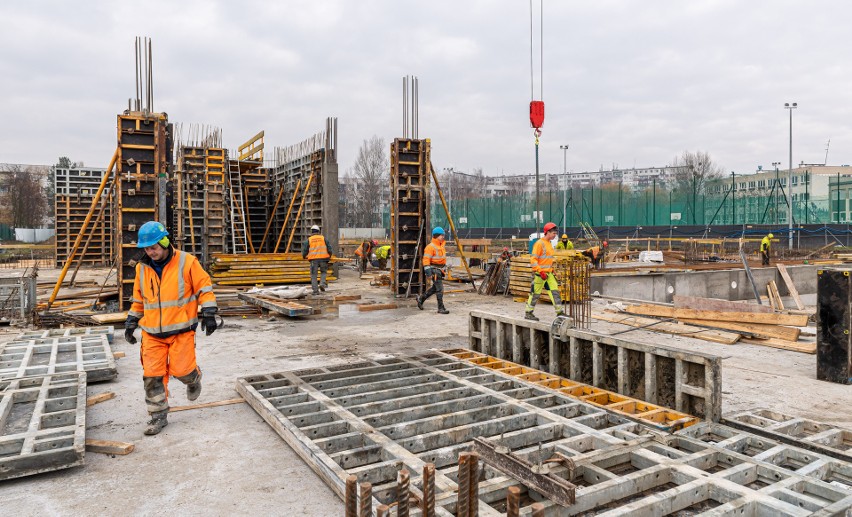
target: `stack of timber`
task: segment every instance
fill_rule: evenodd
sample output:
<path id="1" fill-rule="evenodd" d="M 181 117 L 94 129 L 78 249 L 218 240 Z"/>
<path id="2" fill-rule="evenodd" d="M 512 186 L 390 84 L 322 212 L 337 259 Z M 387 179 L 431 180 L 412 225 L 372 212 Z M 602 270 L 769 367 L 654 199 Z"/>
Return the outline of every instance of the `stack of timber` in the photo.
<path id="1" fill-rule="evenodd" d="M 494 263 L 489 266 L 483 279 L 478 288 L 478 293 L 486 295 L 495 295 L 502 292 L 501 287 L 505 286 L 508 274 L 510 270 L 508 260 L 498 260 L 498 262 Z"/>
<path id="2" fill-rule="evenodd" d="M 266 285 L 310 283 L 310 262 L 302 258 L 300 254 L 294 253 L 263 253 L 261 254 L 214 254 L 211 269 L 211 277 L 214 284 L 235 286 L 242 285 Z M 331 281 L 337 280 L 330 267 L 326 280 Z M 330 262 L 338 261 L 334 258 Z"/>
<path id="3" fill-rule="evenodd" d="M 636 304 L 627 306 L 622 314 L 603 313 L 592 317 L 602 320 L 621 323 L 650 330 L 682 335 L 727 344 L 741 342 L 812 354 L 816 353 L 816 342 L 799 341 L 801 327 L 808 326 L 808 315 L 777 312 L 768 306 L 714 299 L 685 296 L 674 296 L 674 305 Z M 648 316 L 665 319 L 657 320 L 641 316 Z"/>

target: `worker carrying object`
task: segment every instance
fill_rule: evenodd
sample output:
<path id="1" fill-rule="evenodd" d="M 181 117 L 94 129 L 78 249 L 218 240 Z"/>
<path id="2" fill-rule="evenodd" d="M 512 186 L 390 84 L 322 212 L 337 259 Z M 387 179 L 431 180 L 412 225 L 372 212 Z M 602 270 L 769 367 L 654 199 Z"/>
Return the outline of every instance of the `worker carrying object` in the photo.
<path id="1" fill-rule="evenodd" d="M 554 275 L 554 270 L 553 266 L 555 254 L 551 241 L 557 236 L 557 226 L 549 221 L 543 228 L 544 235 L 534 244 L 530 260 L 533 272 L 529 297 L 525 309 L 525 319 L 535 321 L 539 320 L 534 314 L 535 307 L 543 289 L 547 290 L 552 304 L 556 311 L 556 317 L 563 316 L 562 302 L 559 292 L 558 284 Z"/>
<path id="2" fill-rule="evenodd" d="M 332 255 L 331 249 L 326 238 L 320 234 L 320 227 L 314 224 L 311 228 L 311 235 L 303 242 L 302 249 L 302 257 L 310 261 L 310 271 L 312 292 L 315 296 L 319 294 L 318 288 L 323 291 L 327 289 L 327 284 L 326 280 L 329 261 Z M 317 280 L 318 272 L 322 274 L 319 284 Z"/>
<path id="3" fill-rule="evenodd" d="M 608 241 L 602 241 L 601 246 L 594 246 L 582 251 L 581 254 L 587 257 L 591 260 L 592 264 L 595 269 L 602 269 L 603 260 L 608 249 Z"/>
<path id="4" fill-rule="evenodd" d="M 557 243 L 556 248 L 558 250 L 573 250 L 574 248 L 572 241 L 570 241 L 567 234 L 563 234 L 560 241 Z"/>
<path id="5" fill-rule="evenodd" d="M 125 340 L 131 344 L 136 344 L 135 329 L 141 326 L 141 356 L 146 405 L 151 418 L 144 432 L 147 436 L 158 434 L 167 424 L 167 415 L 169 410 L 167 384 L 170 374 L 187 385 L 187 399 L 196 400 L 200 395 L 202 374 L 196 363 L 195 344 L 195 332 L 199 322 L 197 308 L 201 308 L 201 328 L 209 337 L 217 328 L 215 315 L 218 311 L 210 277 L 193 255 L 171 247 L 167 229 L 159 222 L 149 221 L 139 229 L 137 247 L 144 249 L 145 255 L 137 264 L 130 309 L 125 324 Z"/>
<path id="6" fill-rule="evenodd" d="M 771 239 L 775 237 L 772 233 L 768 233 L 762 240 L 760 246 L 760 250 L 762 261 L 762 266 L 770 266 L 770 255 Z"/>
<path id="7" fill-rule="evenodd" d="M 443 279 L 445 275 L 444 270 L 446 266 L 445 233 L 442 227 L 435 227 L 432 232 L 432 241 L 424 248 L 422 263 L 424 276 L 431 279 L 431 285 L 425 293 L 417 298 L 417 305 L 420 310 L 423 310 L 423 303 L 431 296 L 435 293 L 438 304 L 438 314 L 450 314 L 443 304 Z"/>
<path id="8" fill-rule="evenodd" d="M 387 261 L 391 254 L 391 245 L 385 245 L 376 248 L 374 253 L 372 257 L 371 264 L 375 267 L 384 270 L 387 268 Z"/>
<path id="9" fill-rule="evenodd" d="M 365 240 L 355 251 L 355 261 L 360 272 L 363 273 L 366 271 L 367 264 L 371 254 L 371 252 L 379 243 L 375 240 Z"/>

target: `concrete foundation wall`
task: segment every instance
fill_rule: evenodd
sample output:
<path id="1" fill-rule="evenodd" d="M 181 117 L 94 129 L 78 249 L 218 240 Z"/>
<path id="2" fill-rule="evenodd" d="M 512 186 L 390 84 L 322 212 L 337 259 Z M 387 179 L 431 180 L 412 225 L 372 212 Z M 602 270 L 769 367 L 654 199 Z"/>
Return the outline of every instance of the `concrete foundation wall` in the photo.
<path id="1" fill-rule="evenodd" d="M 754 296 L 752 287 L 744 270 L 725 270 L 637 274 L 621 275 L 614 274 L 591 277 L 591 291 L 602 295 L 671 303 L 675 294 L 723 299 L 728 300 L 753 300 Z M 800 294 L 812 294 L 816 292 L 817 275 L 818 265 L 801 265 L 799 266 L 787 266 L 787 270 L 797 289 Z M 773 267 L 752 268 L 752 273 L 761 296 L 766 294 L 766 286 L 770 280 L 775 280 L 781 296 L 789 295 L 788 289 L 777 269 Z"/>

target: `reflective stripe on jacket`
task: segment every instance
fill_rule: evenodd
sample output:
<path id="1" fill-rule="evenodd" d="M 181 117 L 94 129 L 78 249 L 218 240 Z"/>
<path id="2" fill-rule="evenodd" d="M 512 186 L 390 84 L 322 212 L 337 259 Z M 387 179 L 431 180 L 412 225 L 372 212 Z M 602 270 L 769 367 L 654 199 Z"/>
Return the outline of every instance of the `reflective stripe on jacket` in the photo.
<path id="1" fill-rule="evenodd" d="M 217 308 L 210 278 L 193 255 L 174 249 L 172 259 L 164 266 L 160 277 L 145 259 L 136 264 L 136 274 L 129 315 L 140 318 L 139 325 L 144 331 L 156 337 L 165 337 L 189 331 L 198 323 L 198 308 Z"/>
<path id="2" fill-rule="evenodd" d="M 424 248 L 422 263 L 423 266 L 446 266 L 446 259 L 445 242 L 442 242 L 438 239 L 434 239 Z"/>
<path id="3" fill-rule="evenodd" d="M 321 235 L 312 235 L 308 238 L 309 248 L 306 259 L 311 260 L 326 259 L 331 258 L 326 244 L 325 237 Z"/>
<path id="4" fill-rule="evenodd" d="M 387 259 L 390 254 L 391 245 L 379 246 L 375 251 L 375 255 L 377 259 Z"/>
<path id="5" fill-rule="evenodd" d="M 766 236 L 762 239 L 761 244 L 760 252 L 761 251 L 767 251 L 767 253 L 770 249 L 771 244 L 771 240 Z"/>
<path id="6" fill-rule="evenodd" d="M 553 271 L 553 264 L 555 253 L 551 242 L 543 238 L 541 238 L 534 244 L 530 260 L 532 268 L 535 273 L 544 272 L 548 273 Z"/>

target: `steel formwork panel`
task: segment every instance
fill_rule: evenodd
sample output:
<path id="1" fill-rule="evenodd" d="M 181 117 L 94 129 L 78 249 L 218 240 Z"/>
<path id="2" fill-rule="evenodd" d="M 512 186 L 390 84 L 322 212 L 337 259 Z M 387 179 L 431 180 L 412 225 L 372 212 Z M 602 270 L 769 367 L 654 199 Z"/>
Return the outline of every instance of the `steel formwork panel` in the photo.
<path id="1" fill-rule="evenodd" d="M 35 376 L 39 376 L 70 372 L 87 372 L 87 382 L 95 382 L 111 380 L 117 377 L 117 370 L 114 357 L 106 335 L 90 335 L 23 339 L 0 344 L 0 379 L 6 379 Z"/>
<path id="2" fill-rule="evenodd" d="M 554 334 L 549 324 L 471 310 L 469 329 L 469 346 L 471 350 L 537 369 L 546 367 L 549 373 L 650 403 L 667 407 L 708 420 L 717 421 L 721 418 L 721 357 L 703 353 L 691 352 L 662 345 L 646 345 L 588 331 L 570 329 Z"/>
<path id="3" fill-rule="evenodd" d="M 391 259 L 391 288 L 396 296 L 402 295 L 417 296 L 425 292 L 426 287 L 421 264 L 424 249 L 431 240 L 430 217 L 431 160 L 430 139 L 397 139 L 392 142 L 390 154 L 391 166 L 390 172 L 391 210 L 390 216 L 392 248 L 393 252 Z"/>
<path id="4" fill-rule="evenodd" d="M 81 465 L 84 459 L 85 439 L 86 373 L 75 372 L 36 377 L 32 377 L 0 381 L 0 480 L 9 479 Z"/>
<path id="5" fill-rule="evenodd" d="M 119 304 L 122 309 L 129 309 L 135 275 L 135 264 L 141 257 L 141 251 L 136 247 L 139 228 L 146 222 L 154 220 L 167 224 L 172 220 L 169 214 L 171 210 L 166 187 L 172 153 L 171 129 L 166 113 L 126 112 L 118 116 L 118 155 L 116 163 L 117 176 L 115 225 L 116 229 L 116 249 L 119 267 Z"/>
<path id="6" fill-rule="evenodd" d="M 226 253 L 225 210 L 225 181 L 224 170 L 225 150 L 221 148 L 194 146 L 184 146 L 179 149 L 178 168 L 174 176 L 174 189 L 176 197 L 176 204 L 173 227 L 176 231 L 176 241 L 179 248 L 195 255 L 205 267 L 209 267 L 212 253 Z"/>
<path id="7" fill-rule="evenodd" d="M 754 409 L 735 413 L 725 417 L 724 422 L 728 425 L 771 438 L 781 442 L 799 446 L 804 448 L 847 461 L 852 461 L 852 430 L 807 419 L 792 416 L 766 409 Z"/>
<path id="8" fill-rule="evenodd" d="M 77 327 L 26 331 L 22 332 L 15 337 L 16 340 L 41 339 L 77 336 L 98 336 L 102 335 L 107 337 L 109 343 L 113 343 L 114 333 L 114 326 L 95 326 L 93 327 Z"/>
<path id="9" fill-rule="evenodd" d="M 347 475 L 372 484 L 372 504 L 390 504 L 406 496 L 397 493 L 396 475 L 403 467 L 411 472 L 410 491 L 413 499 L 423 501 L 422 471 L 427 462 L 435 465 L 436 515 L 455 515 L 459 486 L 458 454 L 470 449 L 474 437 L 486 438 L 533 464 L 548 464 L 550 473 L 576 485 L 574 505 L 560 506 L 545 498 L 546 515 L 660 515 L 683 511 L 699 512 L 714 509 L 714 515 L 832 515 L 852 506 L 852 489 L 801 473 L 680 433 L 707 425 L 702 423 L 672 435 L 661 433 L 602 409 L 483 367 L 435 352 L 410 357 L 363 361 L 353 364 L 245 377 L 237 380 L 237 389 L 252 406 L 341 498 L 343 494 Z M 506 489 L 523 484 L 484 464 L 476 474 L 480 515 L 505 515 Z M 528 492 L 521 515 L 530 515 L 530 504 L 542 496 Z M 836 472 L 846 465 L 822 465 L 823 472 Z"/>

